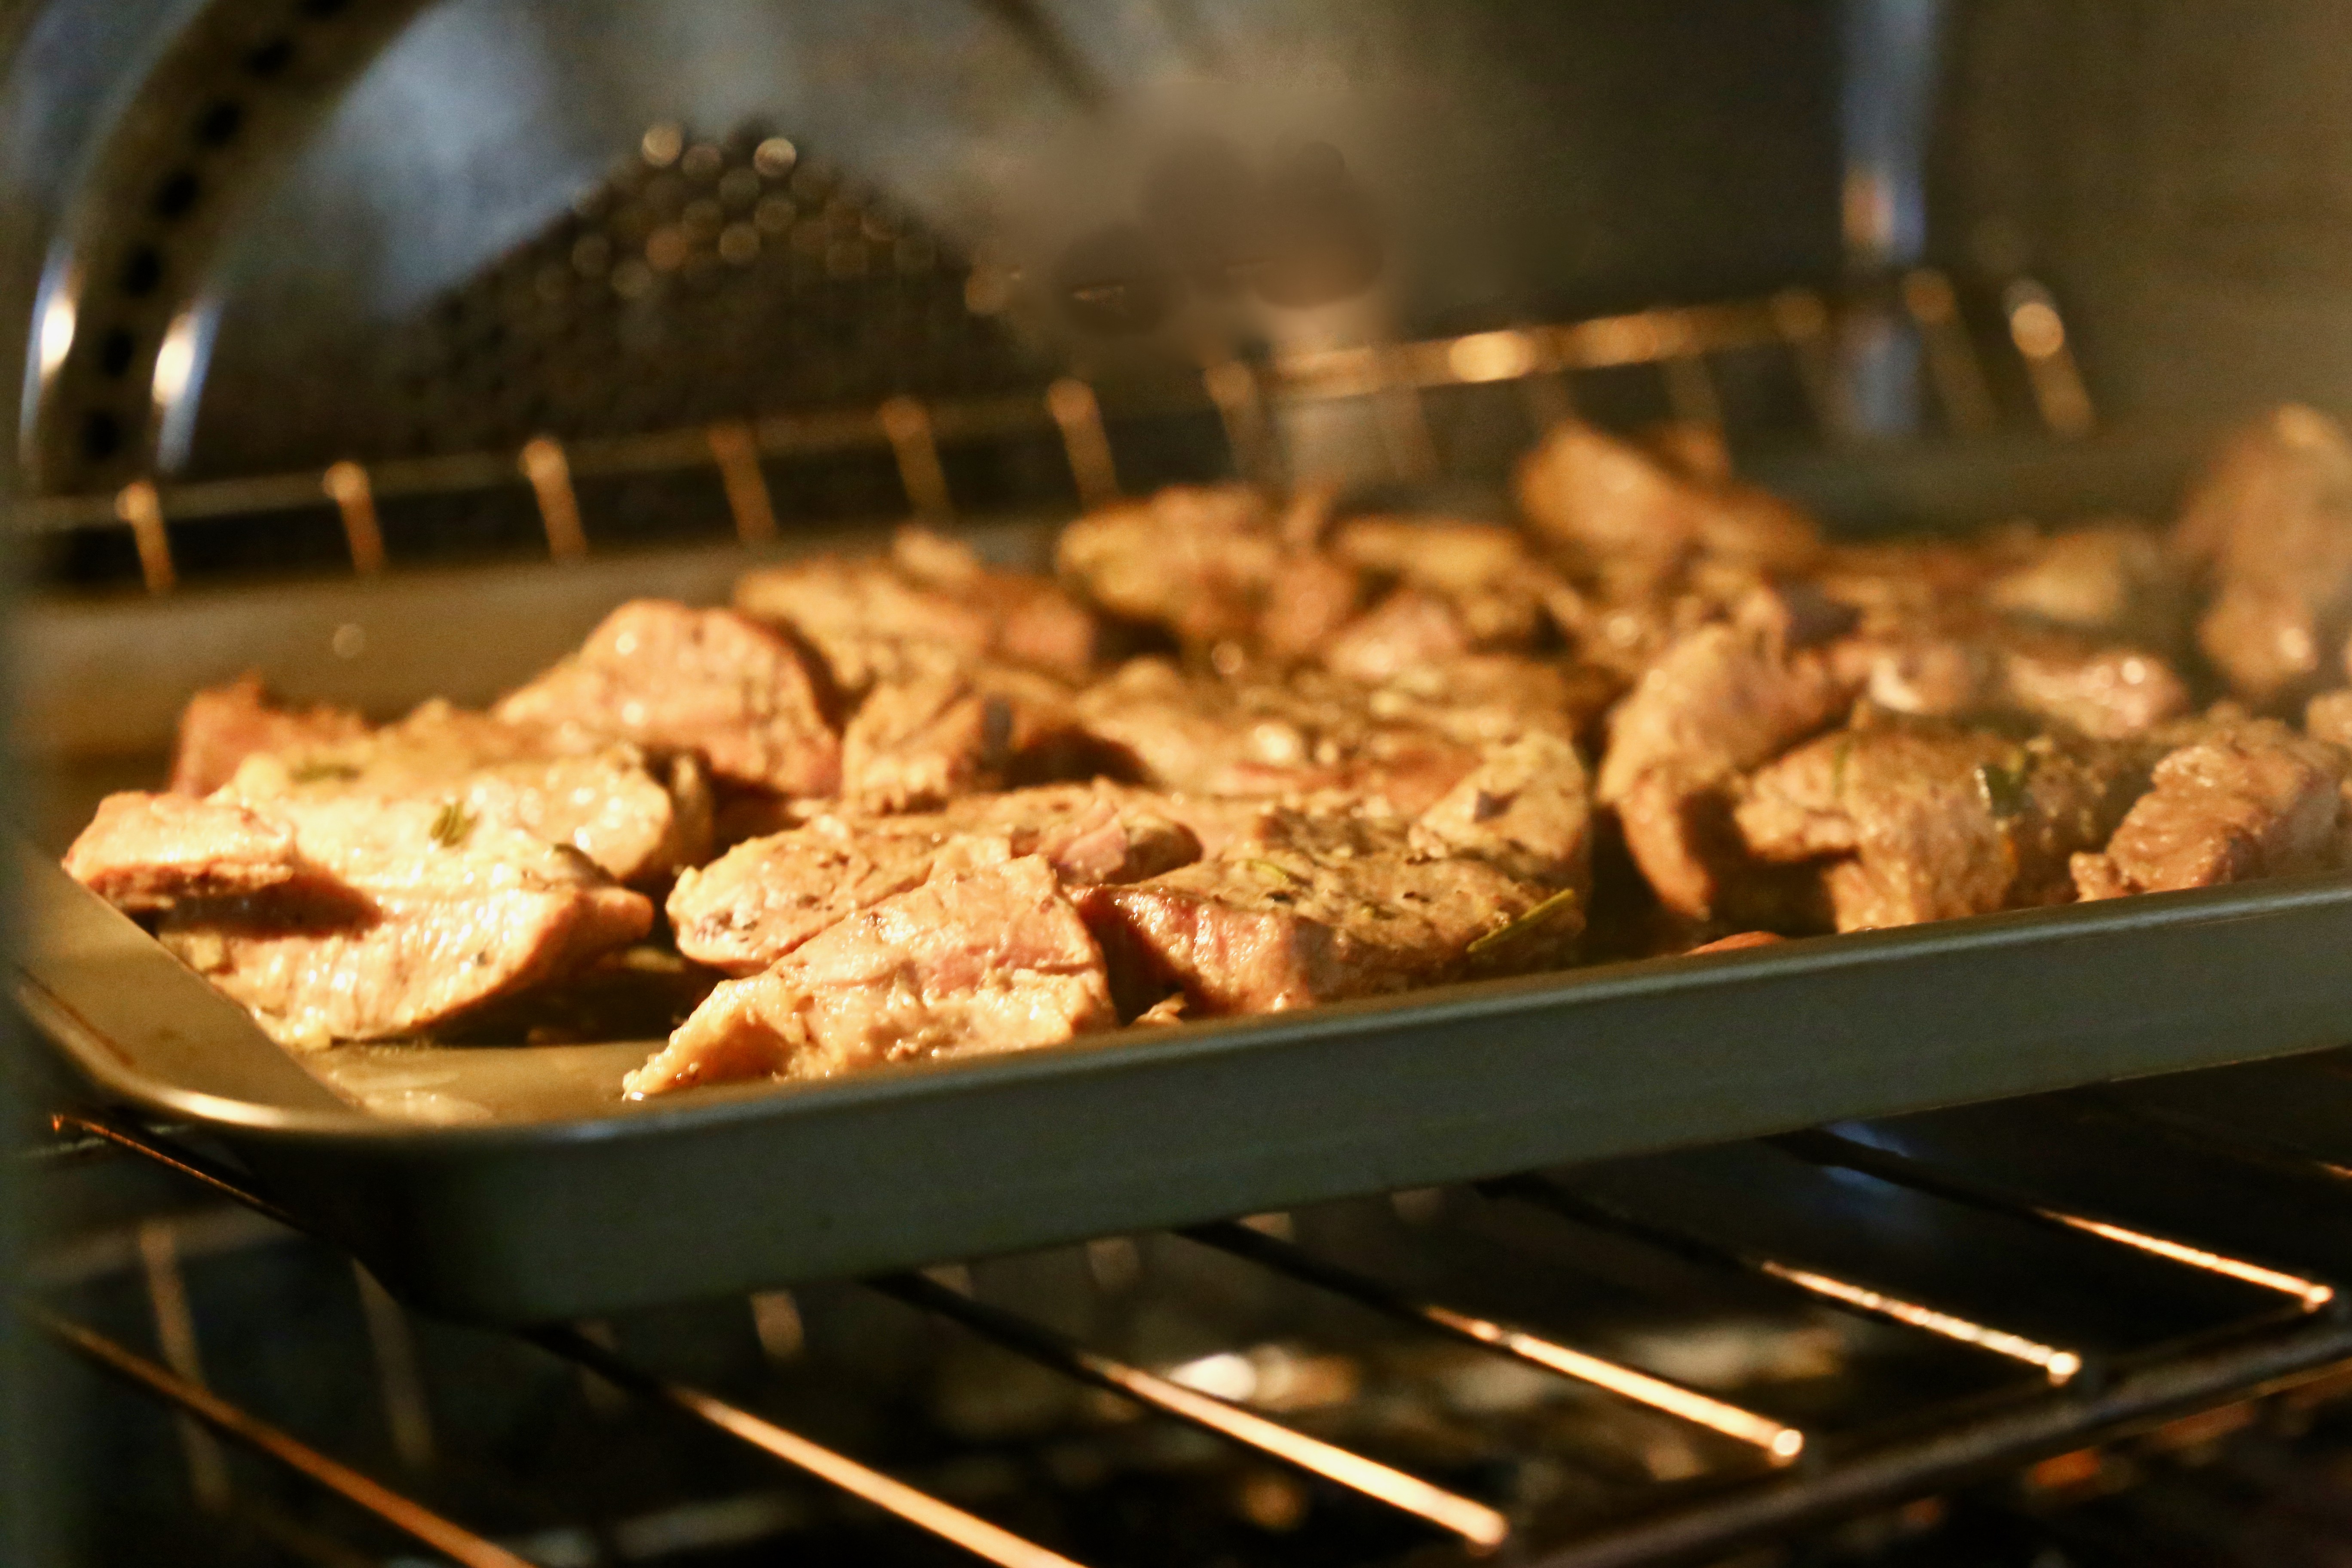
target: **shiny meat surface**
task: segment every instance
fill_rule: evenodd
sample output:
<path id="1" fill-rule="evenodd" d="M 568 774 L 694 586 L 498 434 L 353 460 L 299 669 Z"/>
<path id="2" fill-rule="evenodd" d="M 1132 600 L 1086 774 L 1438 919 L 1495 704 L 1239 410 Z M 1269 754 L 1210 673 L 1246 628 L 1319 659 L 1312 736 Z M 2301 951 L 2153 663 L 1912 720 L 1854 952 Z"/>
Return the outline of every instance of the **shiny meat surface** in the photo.
<path id="1" fill-rule="evenodd" d="M 2196 628 L 2199 644 L 2241 697 L 2261 707 L 2299 701 L 2322 683 L 2352 624 L 2352 443 L 2332 419 L 2309 408 L 2290 406 L 2276 411 L 2238 436 L 2194 489 L 2176 529 L 2175 547 L 2206 574 L 2212 597 Z"/>
<path id="2" fill-rule="evenodd" d="M 1171 992 L 1181 993 L 1188 1017 L 1278 1011 L 1340 998 L 1389 993 L 1482 972 L 1538 969 L 1564 961 L 1583 924 L 1583 910 L 1573 891 L 1554 894 L 1473 858 L 1430 859 L 1412 851 L 1404 822 L 1343 812 L 1316 813 L 1271 806 L 1225 845 L 1222 856 L 1130 886 L 1087 888 L 1076 896 L 1087 921 L 1102 943 L 1123 1002 L 1138 1012 Z"/>
<path id="3" fill-rule="evenodd" d="M 1690 918 L 1706 919 L 1733 896 L 1743 871 L 1738 837 L 1727 831 L 1728 787 L 1739 773 L 1825 727 L 1847 710 L 1860 683 L 1858 674 L 1818 647 L 1790 648 L 1767 629 L 1718 622 L 1691 633 L 1667 650 L 1615 710 L 1596 784 L 1596 799 L 1615 809 L 1633 860 L 1667 909 Z"/>
<path id="4" fill-rule="evenodd" d="M 2296 734 L 2277 721 L 2255 720 L 2223 723 L 2167 754 L 2155 765 L 2152 787 L 2134 804 L 2102 851 L 2074 856 L 2073 873 L 2080 896 L 2086 899 L 2221 885 L 2252 878 L 2339 868 L 2348 865 L 2344 786 L 2352 761 L 2339 746 Z"/>
<path id="5" fill-rule="evenodd" d="M 1519 465 L 1516 486 L 1520 507 L 1538 534 L 1603 567 L 1625 587 L 1660 581 L 1694 555 L 1706 555 L 1780 572 L 1803 568 L 1820 553 L 1819 531 L 1799 512 L 1764 491 L 1691 477 L 1635 445 L 1573 420 L 1556 426 Z"/>
<path id="6" fill-rule="evenodd" d="M 887 1062 L 1034 1047 L 1117 1025 L 1100 952 L 1043 858 L 1028 857 L 932 880 L 872 905 L 828 928 L 761 973 L 719 985 L 655 1056 L 625 1080 L 629 1094 L 650 1095 L 687 1086 L 752 1078 L 824 1079 Z"/>
<path id="7" fill-rule="evenodd" d="M 2069 857 L 2104 842 L 2147 782 L 2146 749 L 2034 736 L 2021 740 L 1993 731 L 1931 721 L 1890 721 L 1812 741 L 1754 774 L 1734 816 L 1748 850 L 1762 861 L 1818 863 L 1837 930 L 1857 931 L 2066 901 L 2074 896 Z"/>
<path id="8" fill-rule="evenodd" d="M 840 741 L 824 719 L 816 674 L 800 648 L 768 627 L 729 610 L 698 610 L 664 600 L 636 600 L 617 609 L 590 635 L 578 652 L 497 705 L 495 716 L 509 723 L 547 727 L 560 732 L 621 739 L 664 750 L 700 752 L 715 777 L 793 796 L 832 795 L 840 784 Z"/>
<path id="9" fill-rule="evenodd" d="M 63 858 L 65 870 L 119 909 L 133 913 L 164 911 L 181 901 L 231 899 L 269 892 L 290 899 L 340 900 L 345 888 L 332 873 L 300 855 L 291 827 L 234 801 L 131 792 L 109 795 Z"/>
<path id="10" fill-rule="evenodd" d="M 365 721 L 355 712 L 322 704 L 300 710 L 279 707 L 270 700 L 258 675 L 250 674 L 226 686 L 199 691 L 190 700 L 181 718 L 169 788 L 175 794 L 199 796 L 210 794 L 231 778 L 247 755 L 315 744 L 331 744 L 357 738 L 367 731 Z"/>
<path id="11" fill-rule="evenodd" d="M 1551 610 L 1555 592 L 1563 584 L 1558 573 L 1538 557 L 1526 535 L 1515 528 L 1438 518 L 1369 517 L 1351 520 L 1336 530 L 1329 545 L 1332 554 L 1363 574 L 1444 602 L 1469 646 L 1484 649 L 1524 649 L 1536 646 L 1554 631 Z"/>
<path id="12" fill-rule="evenodd" d="M 1415 815 L 1448 792 L 1477 762 L 1477 749 L 1407 717 L 1382 717 L 1375 697 L 1354 684 L 1303 676 L 1283 682 L 1233 682 L 1187 674 L 1165 660 L 1139 658 L 1078 697 L 1078 710 L 1089 733 L 1111 746 L 1129 774 L 1157 788 L 1213 796 L 1276 796 L 1337 789 L 1362 798 L 1380 797 L 1400 813 Z"/>
<path id="13" fill-rule="evenodd" d="M 2189 712 L 2193 704 L 2189 686 L 2169 662 L 2158 656 L 2128 647 L 2088 647 L 2080 639 L 2061 635 L 2022 636 L 2012 634 L 1998 645 L 2000 694 L 2018 709 L 2062 723 L 2095 738 L 2119 739 L 2144 734 Z"/>
<path id="14" fill-rule="evenodd" d="M 1094 616 L 1051 579 L 1026 574 L 988 568 L 968 546 L 929 530 L 910 525 L 898 530 L 891 552 L 891 564 L 906 578 L 951 598 L 958 605 L 986 616 L 990 630 L 981 652 L 1012 663 L 1044 670 L 1072 681 L 1085 679 L 1099 656 L 1100 627 Z"/>
<path id="15" fill-rule="evenodd" d="M 1258 491 L 1243 485 L 1216 487 L 1171 487 L 1150 498 L 1088 514 L 1065 528 L 1056 550 L 1056 569 L 1097 605 L 1116 616 L 1163 626 L 1189 645 L 1250 640 L 1288 552 L 1274 512 Z"/>
<path id="16" fill-rule="evenodd" d="M 573 736 L 534 727 L 519 727 L 436 700 L 427 702 L 398 722 L 337 742 L 291 745 L 250 756 L 233 778 L 233 793 L 243 798 L 325 798 L 343 795 L 394 798 L 428 795 L 457 799 L 478 816 L 509 820 L 551 843 L 572 846 L 623 883 L 657 885 L 709 857 L 712 847 L 712 795 L 698 754 L 658 754 L 631 743 Z"/>
<path id="17" fill-rule="evenodd" d="M 844 731 L 841 795 L 852 807 L 877 812 L 934 809 L 957 795 L 1090 773 L 1097 746 L 1083 728 L 1070 690 L 1050 678 L 1016 668 L 968 662 L 927 661 L 928 667 L 887 678 L 872 688 Z"/>
<path id="18" fill-rule="evenodd" d="M 142 907 L 163 909 L 157 934 L 168 948 L 254 1014 L 274 1038 L 299 1047 L 414 1035 L 562 975 L 583 962 L 645 937 L 654 911 L 644 896 L 617 887 L 574 851 L 551 846 L 511 823 L 474 816 L 460 801 L 342 798 L 188 803 L 162 796 L 121 796 L 110 805 L 119 854 L 125 820 L 144 810 L 180 822 L 192 803 L 217 814 L 235 810 L 289 839 L 302 873 L 255 888 L 223 888 L 217 861 L 185 863 L 181 883 L 169 884 L 152 861 L 137 884 Z M 89 879 L 103 893 L 107 877 Z"/>
<path id="19" fill-rule="evenodd" d="M 2028 558 L 1991 580 L 1985 599 L 1993 610 L 2018 619 L 2161 651 L 2172 650 L 2184 640 L 2189 606 L 2189 585 L 2180 563 L 2154 531 L 2128 522 L 2111 522 L 2059 531 L 2033 547 Z"/>
<path id="20" fill-rule="evenodd" d="M 989 568 L 962 542 L 912 526 L 900 530 L 888 559 L 818 558 L 746 573 L 735 585 L 734 607 L 755 619 L 788 627 L 820 655 L 837 690 L 852 698 L 915 660 L 921 667 L 936 662 L 936 655 L 1002 660 L 1045 670 L 1071 680 L 1084 679 L 1097 657 L 1099 629 L 1094 616 L 1049 579 Z"/>
<path id="21" fill-rule="evenodd" d="M 1451 602 L 1440 595 L 1414 588 L 1401 588 L 1333 637 L 1324 648 L 1323 662 L 1332 672 L 1366 684 L 1379 684 L 1427 665 L 1450 662 L 1472 652 L 1475 640 Z"/>
<path id="22" fill-rule="evenodd" d="M 1549 888 L 1572 888 L 1589 900 L 1591 860 L 1590 787 L 1582 763 L 1571 742 L 1538 731 L 1495 746 L 1454 788 L 1414 821 L 1407 837 L 1412 851 L 1430 858 L 1468 858 L 1484 861 L 1515 879 Z"/>
<path id="23" fill-rule="evenodd" d="M 1138 880 L 1187 863 L 1200 855 L 1199 839 L 1171 815 L 1169 804 L 1145 792 L 1097 782 L 971 797 L 940 813 L 879 817 L 828 813 L 800 827 L 738 846 L 701 870 L 687 872 L 670 894 L 667 909 L 682 954 L 739 976 L 763 968 L 849 913 L 919 885 L 936 875 L 1030 856 L 1041 857 L 1063 883 L 1076 885 Z"/>

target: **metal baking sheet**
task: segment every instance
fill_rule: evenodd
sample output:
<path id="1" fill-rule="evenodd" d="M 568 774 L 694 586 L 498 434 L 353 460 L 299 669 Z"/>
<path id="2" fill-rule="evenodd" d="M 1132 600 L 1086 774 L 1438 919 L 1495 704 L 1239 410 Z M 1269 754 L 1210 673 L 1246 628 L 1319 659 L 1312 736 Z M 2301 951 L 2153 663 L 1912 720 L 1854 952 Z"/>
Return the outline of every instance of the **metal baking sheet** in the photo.
<path id="1" fill-rule="evenodd" d="M 1018 1056 L 892 1068 L 832 1085 L 722 1087 L 635 1106 L 619 1100 L 619 1077 L 654 1047 L 351 1047 L 291 1058 L 132 925 L 32 852 L 18 873 L 29 914 L 17 994 L 33 1020 L 109 1097 L 217 1134 L 276 1195 L 418 1305 L 457 1318 L 515 1323 L 1006 1250 L 1391 1189 L 2337 1046 L 2352 1039 L 2352 877 L 2289 880 L 2010 914 L 1716 955 L 1603 966 L 1262 1018 L 1111 1035 Z M 401 632 L 420 612 L 512 620 L 516 595 L 543 608 L 561 642 L 646 578 L 623 561 L 595 571 L 217 595 L 128 610 L 205 657 L 142 662 L 116 684 L 151 686 L 135 732 L 47 736 L 52 755 L 131 751 L 159 741 L 188 683 L 261 662 L 301 696 L 388 709 L 425 695 Z M 2162 503 L 2202 438 L 2171 432 L 2054 447 L 2006 442 L 1798 464 L 1759 475 L 1848 531 L 1955 526 L 2026 502 L 2042 515 Z M 25 662 L 62 714 L 68 671 L 126 642 L 107 609 L 66 608 L 37 623 Z M 661 585 L 713 597 L 743 556 L 662 557 Z M 389 657 L 322 664 L 314 648 L 348 623 Z M 988 541 L 1007 559 L 1034 549 L 1043 533 L 1026 525 Z"/>
<path id="2" fill-rule="evenodd" d="M 2352 1037 L 2352 878 L 2304 879 L 2001 915 L 1719 954 L 1604 966 L 1257 1019 L 1117 1035 L 1020 1055 L 895 1068 L 824 1086 L 721 1088 L 632 1107 L 607 1097 L 646 1046 L 340 1051 L 263 1067 L 268 1040 L 131 926 L 37 858 L 23 872 L 37 940 L 21 961 L 20 994 L 35 1020 L 105 1091 L 152 1111 L 203 1123 L 243 1158 L 264 1188 L 421 1307 L 466 1320 L 517 1323 L 934 1261 L 1565 1163 L 2336 1046 Z"/>

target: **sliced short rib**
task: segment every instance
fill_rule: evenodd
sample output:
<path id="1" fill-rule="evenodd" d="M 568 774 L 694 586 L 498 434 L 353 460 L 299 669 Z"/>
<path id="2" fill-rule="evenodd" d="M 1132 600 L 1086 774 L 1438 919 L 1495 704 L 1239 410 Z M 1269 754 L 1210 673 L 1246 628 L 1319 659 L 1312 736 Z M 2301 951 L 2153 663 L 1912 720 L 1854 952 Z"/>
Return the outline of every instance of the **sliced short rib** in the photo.
<path id="1" fill-rule="evenodd" d="M 2255 878 L 2337 868 L 2348 864 L 2344 786 L 2352 758 L 2333 743 L 2296 734 L 2275 721 L 2227 721 L 2163 756 L 2154 769 L 2152 788 L 2133 805 L 2101 852 L 2077 854 L 2072 866 L 2075 886 L 2084 899 L 2213 886 Z"/>
<path id="2" fill-rule="evenodd" d="M 629 1093 L 645 1096 L 691 1085 L 755 1078 L 824 1079 L 887 1062 L 1033 1047 L 1116 1025 L 1101 953 L 1043 857 L 1027 857 L 927 882 L 840 921 L 761 973 L 720 984 L 656 1054 L 625 1080 Z"/>
<path id="3" fill-rule="evenodd" d="M 580 650 L 500 702 L 494 712 L 504 721 L 630 741 L 660 750 L 700 752 L 718 779 L 794 796 L 832 795 L 839 784 L 840 744 L 824 714 L 818 678 L 809 656 L 785 636 L 732 611 L 696 609 L 664 600 L 637 600 L 619 607 L 591 633 Z"/>
<path id="4" fill-rule="evenodd" d="M 1431 858 L 1413 851 L 1402 819 L 1268 807 L 1258 816 L 1255 833 L 1228 841 L 1223 855 L 1134 885 L 1085 889 L 1077 897 L 1132 1010 L 1142 1010 L 1170 992 L 1181 992 L 1187 1017 L 1279 1011 L 1336 999 L 1394 992 L 1488 970 L 1535 969 L 1560 962 L 1581 930 L 1583 910 L 1573 889 L 1552 894 L 1475 858 Z"/>
<path id="5" fill-rule="evenodd" d="M 961 800 L 947 812 L 877 817 L 844 812 L 818 816 L 801 826 L 741 844 L 709 866 L 681 877 L 667 906 L 681 953 L 735 975 L 754 973 L 851 913 L 919 885 L 938 874 L 1034 855 L 1043 857 L 1059 879 L 1068 885 L 1127 882 L 1163 872 L 1198 858 L 1200 841 L 1170 814 L 1170 805 L 1145 792 L 1100 783 L 1048 786 Z"/>
<path id="6" fill-rule="evenodd" d="M 157 934 L 168 948 L 247 1009 L 281 1043 L 303 1047 L 415 1035 L 561 976 L 587 961 L 646 935 L 653 910 L 643 895 L 618 887 L 575 851 L 552 846 L 511 823 L 478 816 L 461 800 L 341 798 L 244 802 L 135 795 L 114 797 L 68 859 L 68 869 L 127 908 L 159 912 Z M 136 845 L 177 837 L 179 851 L 137 858 Z"/>

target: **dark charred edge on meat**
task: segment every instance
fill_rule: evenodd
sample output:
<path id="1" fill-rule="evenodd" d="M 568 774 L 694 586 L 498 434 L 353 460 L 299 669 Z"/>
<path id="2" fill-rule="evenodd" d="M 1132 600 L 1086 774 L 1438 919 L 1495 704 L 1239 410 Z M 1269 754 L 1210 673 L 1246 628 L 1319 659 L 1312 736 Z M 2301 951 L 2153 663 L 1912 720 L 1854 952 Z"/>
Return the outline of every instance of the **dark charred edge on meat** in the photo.
<path id="1" fill-rule="evenodd" d="M 664 1039 L 686 1019 L 726 976 L 719 972 L 679 956 L 659 930 L 642 944 L 588 961 L 569 973 L 551 976 L 561 984 L 541 984 L 518 994 L 497 998 L 446 1021 L 419 1037 L 438 1044 L 485 1047 Z"/>
<path id="2" fill-rule="evenodd" d="M 765 616 L 740 608 L 733 611 L 783 641 L 807 671 L 821 720 L 837 735 L 842 732 L 862 701 L 863 693 L 852 694 L 815 645 L 798 626 L 783 617 Z"/>

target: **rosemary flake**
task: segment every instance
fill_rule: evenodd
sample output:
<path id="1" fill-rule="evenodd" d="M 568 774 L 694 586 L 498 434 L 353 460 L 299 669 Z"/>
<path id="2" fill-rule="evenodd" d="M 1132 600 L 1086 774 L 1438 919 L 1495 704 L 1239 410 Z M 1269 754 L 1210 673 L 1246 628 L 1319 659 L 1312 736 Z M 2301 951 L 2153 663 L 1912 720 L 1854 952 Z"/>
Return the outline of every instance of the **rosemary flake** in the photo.
<path id="1" fill-rule="evenodd" d="M 1465 950 L 1468 956 L 1481 956 L 1521 939 L 1549 924 L 1565 910 L 1573 909 L 1580 900 L 1577 889 L 1570 888 L 1552 894 L 1518 917 L 1473 940 Z"/>
<path id="2" fill-rule="evenodd" d="M 430 826 L 430 835 L 436 842 L 445 847 L 455 848 L 464 845 L 478 819 L 457 800 L 450 800 L 443 805 Z"/>

